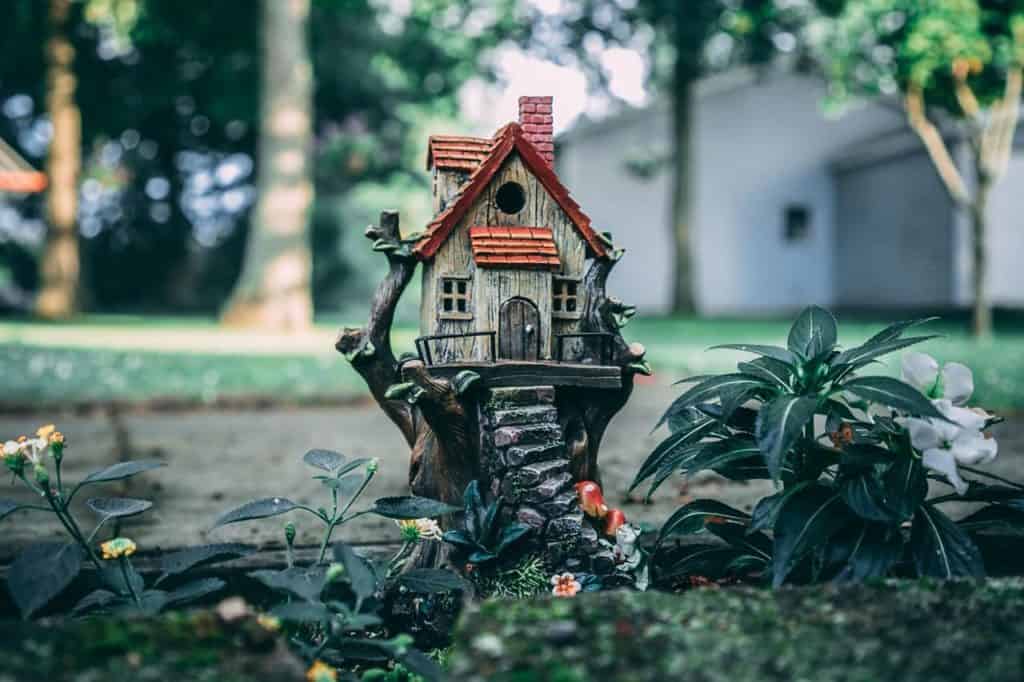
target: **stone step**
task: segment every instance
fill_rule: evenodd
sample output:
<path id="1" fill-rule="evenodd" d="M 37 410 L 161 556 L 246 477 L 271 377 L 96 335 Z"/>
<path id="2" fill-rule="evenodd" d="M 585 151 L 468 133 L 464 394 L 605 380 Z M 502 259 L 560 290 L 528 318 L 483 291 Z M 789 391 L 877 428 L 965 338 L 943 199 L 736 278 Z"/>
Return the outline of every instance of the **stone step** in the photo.
<path id="1" fill-rule="evenodd" d="M 554 404 L 555 390 L 553 386 L 534 386 L 530 387 L 503 387 L 491 389 L 489 398 L 484 405 L 493 410 L 522 406 L 527 406 L 543 404 Z"/>
<path id="2" fill-rule="evenodd" d="M 564 443 L 559 442 L 554 444 L 510 447 L 504 452 L 504 461 L 506 466 L 515 467 L 547 461 L 553 459 L 559 459 L 565 457 L 565 447 Z"/>
<path id="3" fill-rule="evenodd" d="M 533 487 L 520 490 L 520 501 L 528 505 L 538 505 L 544 502 L 551 501 L 560 493 L 569 489 L 572 483 L 572 479 L 569 473 L 565 472 L 542 480 L 539 484 Z"/>
<path id="4" fill-rule="evenodd" d="M 526 465 L 509 471 L 507 475 L 519 488 L 532 487 L 543 481 L 568 471 L 568 459 L 556 459 L 538 463 Z"/>
<path id="5" fill-rule="evenodd" d="M 497 427 L 509 425 L 517 425 L 551 423 L 558 422 L 558 410 L 552 405 L 535 405 L 495 410 L 490 416 L 491 423 Z"/>
<path id="6" fill-rule="evenodd" d="M 493 444 L 498 448 L 518 445 L 554 445 L 559 444 L 564 447 L 561 428 L 558 424 L 531 424 L 533 425 L 507 426 L 498 428 L 493 431 Z"/>

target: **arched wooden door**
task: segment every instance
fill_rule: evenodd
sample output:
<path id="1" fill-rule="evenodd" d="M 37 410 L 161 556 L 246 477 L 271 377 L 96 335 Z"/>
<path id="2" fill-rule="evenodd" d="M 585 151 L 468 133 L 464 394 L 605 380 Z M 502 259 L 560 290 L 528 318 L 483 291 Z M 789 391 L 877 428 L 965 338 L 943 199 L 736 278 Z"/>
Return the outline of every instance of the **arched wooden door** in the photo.
<path id="1" fill-rule="evenodd" d="M 510 299 L 502 304 L 499 314 L 499 357 L 503 359 L 520 360 L 538 360 L 540 353 L 540 316 L 537 306 L 531 301 L 525 298 L 518 297 Z"/>

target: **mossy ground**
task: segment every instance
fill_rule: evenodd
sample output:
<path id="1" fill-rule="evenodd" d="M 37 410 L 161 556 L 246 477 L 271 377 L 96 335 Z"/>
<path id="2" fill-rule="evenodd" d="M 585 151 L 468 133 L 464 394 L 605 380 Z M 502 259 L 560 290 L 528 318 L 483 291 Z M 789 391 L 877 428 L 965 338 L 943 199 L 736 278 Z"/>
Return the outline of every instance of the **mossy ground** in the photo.
<path id="1" fill-rule="evenodd" d="M 456 634 L 451 667 L 453 679 L 461 681 L 516 682 L 581 682 L 585 681 L 648 682 L 678 680 L 689 682 L 849 681 L 854 682 L 988 682 L 1024 680 L 1024 580 L 1015 579 L 970 583 L 892 582 L 870 586 L 801 588 L 772 591 L 742 588 L 694 590 L 682 595 L 628 592 L 583 594 L 571 599 L 489 602 L 463 620 Z"/>

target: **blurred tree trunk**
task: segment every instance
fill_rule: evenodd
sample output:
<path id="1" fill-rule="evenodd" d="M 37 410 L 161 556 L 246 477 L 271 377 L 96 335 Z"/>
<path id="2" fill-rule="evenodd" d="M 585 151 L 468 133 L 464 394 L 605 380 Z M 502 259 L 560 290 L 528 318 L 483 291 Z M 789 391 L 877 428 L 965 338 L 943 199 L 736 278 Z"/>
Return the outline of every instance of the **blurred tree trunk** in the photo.
<path id="1" fill-rule="evenodd" d="M 687 59 L 677 56 L 675 68 L 672 97 L 672 143 L 673 147 L 672 166 L 672 197 L 671 212 L 673 248 L 675 257 L 675 274 L 673 291 L 672 312 L 678 314 L 692 313 L 695 309 L 694 279 L 692 249 L 693 192 L 694 170 L 693 157 L 694 113 L 694 93 L 699 73 L 691 69 Z M 680 50 L 687 48 L 681 45 Z"/>
<path id="2" fill-rule="evenodd" d="M 80 265 L 77 223 L 78 183 L 81 170 L 81 116 L 75 100 L 76 80 L 74 69 L 75 52 L 68 35 L 72 0 L 50 0 L 48 11 L 48 34 L 44 49 L 46 65 L 46 108 L 52 124 L 52 138 L 46 164 L 49 187 L 46 198 L 47 236 L 41 259 L 41 285 L 35 304 L 36 315 L 50 319 L 66 319 L 77 311 L 79 300 Z"/>
<path id="3" fill-rule="evenodd" d="M 308 227 L 313 195 L 310 154 L 312 135 L 312 70 L 308 47 L 309 0 L 262 0 L 262 44 L 261 123 L 258 157 L 258 198 L 253 214 L 240 278 L 222 313 L 222 322 L 229 325 L 294 330 L 308 327 L 312 323 L 311 262 Z"/>

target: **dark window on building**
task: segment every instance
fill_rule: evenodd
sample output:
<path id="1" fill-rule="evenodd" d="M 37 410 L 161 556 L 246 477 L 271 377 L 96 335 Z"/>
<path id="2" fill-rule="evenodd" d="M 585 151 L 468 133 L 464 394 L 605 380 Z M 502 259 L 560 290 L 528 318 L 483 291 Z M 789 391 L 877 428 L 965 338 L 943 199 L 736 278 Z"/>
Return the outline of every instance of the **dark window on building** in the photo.
<path id="1" fill-rule="evenodd" d="M 526 197 L 524 188 L 519 184 L 515 182 L 506 182 L 498 188 L 495 197 L 495 202 L 499 210 L 507 214 L 515 214 L 520 212 L 526 204 Z"/>
<path id="2" fill-rule="evenodd" d="M 440 313 L 442 318 L 457 319 L 471 319 L 472 315 L 470 306 L 471 298 L 470 279 L 458 277 L 443 277 L 441 281 L 440 304 Z"/>
<path id="3" fill-rule="evenodd" d="M 787 242 L 796 242 L 805 240 L 810 236 L 811 226 L 811 210 L 809 206 L 801 204 L 791 204 L 786 207 L 784 215 L 784 240 Z"/>
<path id="4" fill-rule="evenodd" d="M 552 305 L 552 312 L 555 317 L 568 318 L 578 318 L 581 314 L 581 303 L 579 299 L 579 292 L 580 284 L 579 280 L 567 278 L 555 278 L 552 283 L 553 290 Z"/>

